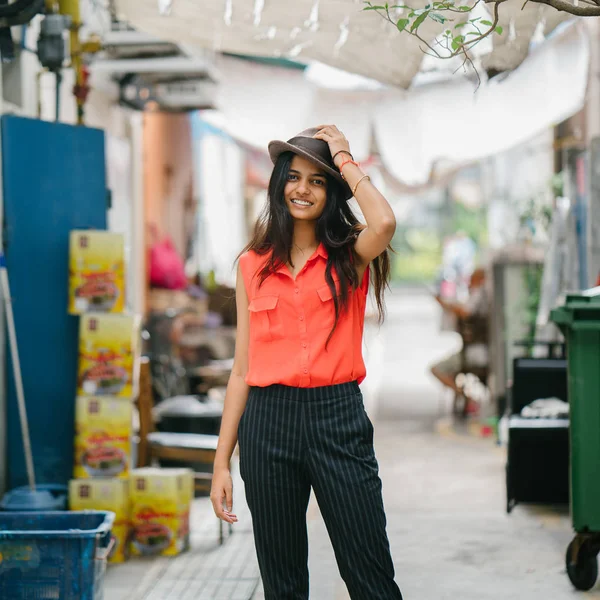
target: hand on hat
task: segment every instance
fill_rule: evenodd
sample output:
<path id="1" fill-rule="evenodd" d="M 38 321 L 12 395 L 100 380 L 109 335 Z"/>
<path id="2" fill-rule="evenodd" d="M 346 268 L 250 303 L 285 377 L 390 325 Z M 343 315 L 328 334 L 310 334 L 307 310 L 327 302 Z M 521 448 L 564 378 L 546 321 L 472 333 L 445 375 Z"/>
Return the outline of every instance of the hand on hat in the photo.
<path id="1" fill-rule="evenodd" d="M 313 137 L 327 142 L 331 155 L 335 157 L 334 161 L 338 169 L 342 162 L 348 158 L 347 154 L 350 154 L 349 142 L 341 131 L 334 125 L 321 125 L 317 127 L 318 131 Z"/>

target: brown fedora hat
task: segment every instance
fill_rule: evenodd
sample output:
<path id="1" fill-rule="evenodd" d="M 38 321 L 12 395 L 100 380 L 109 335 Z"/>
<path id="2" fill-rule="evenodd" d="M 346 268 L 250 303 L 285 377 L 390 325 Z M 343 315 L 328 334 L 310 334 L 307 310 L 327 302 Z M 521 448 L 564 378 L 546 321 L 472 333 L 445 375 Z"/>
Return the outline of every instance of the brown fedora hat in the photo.
<path id="1" fill-rule="evenodd" d="M 346 199 L 352 198 L 352 193 L 350 187 L 342 177 L 339 171 L 333 162 L 330 150 L 328 144 L 324 141 L 319 139 L 315 139 L 314 136 L 319 130 L 318 128 L 310 128 L 301 132 L 286 142 L 277 140 L 269 142 L 268 149 L 271 160 L 275 163 L 281 154 L 288 151 L 298 155 L 309 160 L 334 177 L 342 185 Z"/>

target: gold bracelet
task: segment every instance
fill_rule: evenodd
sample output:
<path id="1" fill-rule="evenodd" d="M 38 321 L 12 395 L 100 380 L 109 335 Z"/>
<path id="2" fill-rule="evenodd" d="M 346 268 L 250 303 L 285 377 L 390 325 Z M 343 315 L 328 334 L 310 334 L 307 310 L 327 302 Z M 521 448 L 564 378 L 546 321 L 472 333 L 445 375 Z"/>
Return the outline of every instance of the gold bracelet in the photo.
<path id="1" fill-rule="evenodd" d="M 364 179 L 368 179 L 370 182 L 370 178 L 368 174 L 367 176 L 366 174 L 362 176 L 355 185 L 352 191 L 352 195 L 355 196 L 356 191 L 359 185 Z"/>

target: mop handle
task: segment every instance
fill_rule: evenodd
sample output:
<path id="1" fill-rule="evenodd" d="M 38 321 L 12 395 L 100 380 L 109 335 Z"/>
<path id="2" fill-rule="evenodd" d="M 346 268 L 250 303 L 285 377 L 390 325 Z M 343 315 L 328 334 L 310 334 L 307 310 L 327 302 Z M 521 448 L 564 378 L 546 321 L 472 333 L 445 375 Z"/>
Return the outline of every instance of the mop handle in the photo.
<path id="1" fill-rule="evenodd" d="M 6 261 L 4 255 L 0 252 L 0 283 L 4 300 L 12 361 L 17 397 L 20 420 L 29 486 L 32 491 L 35 491 L 35 479 L 29 430 L 25 402 L 20 363 L 18 351 L 17 341 L 8 276 L 6 266 Z"/>

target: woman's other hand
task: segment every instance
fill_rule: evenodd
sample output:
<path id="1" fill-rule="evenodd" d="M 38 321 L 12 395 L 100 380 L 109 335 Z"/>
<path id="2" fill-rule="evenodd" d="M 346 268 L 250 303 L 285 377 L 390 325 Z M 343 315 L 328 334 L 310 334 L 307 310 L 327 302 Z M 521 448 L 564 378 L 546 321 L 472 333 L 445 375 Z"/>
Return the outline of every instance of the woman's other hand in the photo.
<path id="1" fill-rule="evenodd" d="M 315 139 L 320 139 L 328 143 L 332 157 L 335 157 L 335 165 L 339 168 L 343 161 L 349 159 L 350 149 L 349 142 L 341 131 L 334 125 L 322 125 L 318 126 L 318 131 L 314 136 Z"/>
<path id="2" fill-rule="evenodd" d="M 237 516 L 231 512 L 233 507 L 232 491 L 233 489 L 232 478 L 229 469 L 218 469 L 213 474 L 211 490 L 210 496 L 214 511 L 217 517 L 230 524 L 234 523 L 238 521 Z"/>

